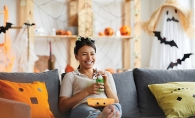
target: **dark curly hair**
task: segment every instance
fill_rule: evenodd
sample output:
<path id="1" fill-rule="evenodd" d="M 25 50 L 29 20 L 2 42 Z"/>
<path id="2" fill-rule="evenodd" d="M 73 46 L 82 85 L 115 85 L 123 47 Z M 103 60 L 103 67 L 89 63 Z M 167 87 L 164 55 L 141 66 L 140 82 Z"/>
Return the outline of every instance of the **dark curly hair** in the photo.
<path id="1" fill-rule="evenodd" d="M 74 49 L 74 54 L 77 55 L 78 54 L 78 50 L 82 47 L 86 45 L 92 47 L 95 51 L 96 52 L 95 40 L 90 39 L 92 38 L 86 37 L 86 38 L 79 36 L 76 41 Z"/>

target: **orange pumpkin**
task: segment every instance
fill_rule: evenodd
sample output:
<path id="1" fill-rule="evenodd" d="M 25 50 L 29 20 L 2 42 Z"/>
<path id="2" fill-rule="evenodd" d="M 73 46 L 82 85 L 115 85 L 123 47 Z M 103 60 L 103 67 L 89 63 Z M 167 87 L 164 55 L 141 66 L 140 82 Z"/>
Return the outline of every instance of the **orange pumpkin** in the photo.
<path id="1" fill-rule="evenodd" d="M 56 30 L 56 35 L 61 35 L 61 30 Z"/>
<path id="2" fill-rule="evenodd" d="M 99 32 L 99 36 L 104 36 L 104 32 Z"/>
<path id="3" fill-rule="evenodd" d="M 72 34 L 72 32 L 68 30 L 65 32 L 65 35 L 71 36 Z"/>
<path id="4" fill-rule="evenodd" d="M 130 26 L 122 26 L 120 29 L 120 34 L 123 36 L 129 36 L 131 34 L 131 30 Z"/>
<path id="5" fill-rule="evenodd" d="M 66 35 L 66 31 L 63 30 L 61 33 L 61 35 Z"/>
<path id="6" fill-rule="evenodd" d="M 68 64 L 67 65 L 65 69 L 65 71 L 66 73 L 74 71 L 74 68 Z"/>
<path id="7" fill-rule="evenodd" d="M 112 75 L 114 73 L 114 69 L 112 68 L 106 68 L 105 70 L 110 72 Z"/>
<path id="8" fill-rule="evenodd" d="M 105 28 L 104 33 L 106 36 L 112 36 L 114 33 L 113 29 L 111 28 Z"/>

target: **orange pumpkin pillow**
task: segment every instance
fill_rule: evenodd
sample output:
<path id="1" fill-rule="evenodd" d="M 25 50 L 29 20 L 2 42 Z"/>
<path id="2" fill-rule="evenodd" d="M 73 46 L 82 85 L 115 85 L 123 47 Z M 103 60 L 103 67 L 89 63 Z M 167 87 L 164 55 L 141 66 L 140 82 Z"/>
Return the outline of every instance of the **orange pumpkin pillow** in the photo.
<path id="1" fill-rule="evenodd" d="M 1 97 L 12 100 L 23 102 L 28 104 L 31 108 L 31 117 L 34 118 L 55 118 L 50 110 L 50 109 L 48 101 L 48 95 L 46 87 L 44 82 L 38 82 L 38 81 L 31 83 L 18 83 L 5 80 L 0 80 L 0 90 L 2 95 L 0 97 Z"/>

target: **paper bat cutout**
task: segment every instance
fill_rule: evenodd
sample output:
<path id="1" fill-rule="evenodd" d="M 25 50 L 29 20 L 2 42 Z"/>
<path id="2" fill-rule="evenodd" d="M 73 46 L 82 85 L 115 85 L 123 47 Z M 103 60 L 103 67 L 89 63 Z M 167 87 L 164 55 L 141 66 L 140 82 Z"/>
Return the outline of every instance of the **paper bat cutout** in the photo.
<path id="1" fill-rule="evenodd" d="M 7 31 L 10 27 L 11 29 L 11 26 L 14 24 L 7 22 L 6 21 L 6 26 L 5 27 L 3 26 L 0 27 L 0 34 L 1 32 L 6 33 L 6 29 Z"/>
<path id="2" fill-rule="evenodd" d="M 185 61 L 185 59 L 190 57 L 190 55 L 194 54 L 192 53 L 187 53 L 189 54 L 184 54 L 183 58 L 181 59 L 177 59 L 177 62 L 175 63 L 171 62 L 167 68 L 168 71 L 169 68 L 173 68 L 173 67 L 178 65 L 179 63 L 181 66 L 182 61 Z"/>
<path id="3" fill-rule="evenodd" d="M 27 26 L 31 26 L 36 25 L 34 23 L 30 24 L 31 23 L 23 23 Z"/>
<path id="4" fill-rule="evenodd" d="M 173 17 L 172 18 L 168 18 L 167 20 L 168 21 L 166 22 L 171 21 L 180 22 L 178 20 Z"/>
<path id="5" fill-rule="evenodd" d="M 172 46 L 170 47 L 174 46 L 178 48 L 178 47 L 174 41 L 175 40 L 170 41 L 166 41 L 166 38 L 162 38 L 160 34 L 161 33 L 157 31 L 153 31 L 153 32 L 158 39 L 159 41 L 160 39 L 160 43 L 162 43 Z"/>

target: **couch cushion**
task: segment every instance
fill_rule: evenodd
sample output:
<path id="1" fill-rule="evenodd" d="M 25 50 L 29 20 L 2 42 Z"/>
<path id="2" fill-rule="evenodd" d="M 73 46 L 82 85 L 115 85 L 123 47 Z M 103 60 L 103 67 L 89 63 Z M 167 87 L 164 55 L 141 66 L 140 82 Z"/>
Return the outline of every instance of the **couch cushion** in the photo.
<path id="1" fill-rule="evenodd" d="M 113 76 L 115 83 L 117 91 L 117 92 L 121 106 L 122 106 L 122 117 L 126 118 L 133 117 L 139 117 L 140 115 L 138 108 L 137 97 L 136 89 L 135 85 L 132 71 L 128 71 L 121 73 L 117 74 L 113 74 Z"/>
<path id="2" fill-rule="evenodd" d="M 186 118 L 191 116 L 195 116 L 195 82 L 171 82 L 167 83 L 157 84 L 152 84 L 148 85 L 149 88 L 155 97 L 160 107 L 161 107 L 165 114 L 167 118 L 175 118 L 173 117 Z"/>
<path id="3" fill-rule="evenodd" d="M 58 108 L 59 90 L 60 87 L 59 74 L 57 69 L 56 69 L 54 70 L 53 70 L 41 73 L 17 73 L 19 72 L 8 73 L 0 72 L 0 78 L 4 80 L 7 80 L 15 82 L 19 82 L 23 83 L 32 82 L 36 81 L 45 82 L 48 92 L 48 99 L 50 107 L 50 109 L 55 117 L 58 118 L 62 118 L 66 117 L 65 114 L 60 113 Z"/>
<path id="4" fill-rule="evenodd" d="M 2 97 L 11 100 L 13 100 L 21 102 L 26 103 L 31 107 L 31 117 L 34 118 L 55 118 L 50 110 L 48 100 L 48 93 L 44 82 L 40 82 L 38 81 L 30 83 L 21 83 L 4 80 L 0 80 L 0 91 L 2 91 L 3 95 Z"/>
<path id="5" fill-rule="evenodd" d="M 176 82 L 189 81 L 194 82 L 195 80 L 195 69 L 183 70 L 164 70 L 146 69 L 137 68 L 133 70 L 133 73 L 137 90 L 138 96 L 138 101 L 140 112 L 143 117 L 154 116 L 165 116 L 163 112 L 159 106 L 154 96 L 151 92 L 148 87 L 149 84 L 154 84 L 170 82 Z"/>
<path id="6" fill-rule="evenodd" d="M 31 115 L 31 110 L 29 105 L 25 103 L 11 100 L 6 99 L 2 98 L 0 98 L 0 117 L 3 118 L 31 118 L 30 113 Z"/>

